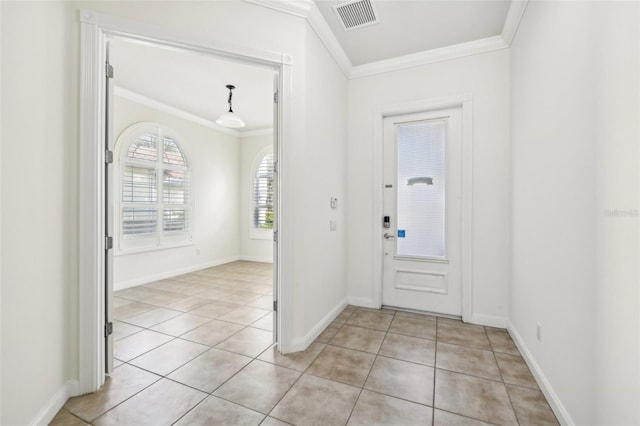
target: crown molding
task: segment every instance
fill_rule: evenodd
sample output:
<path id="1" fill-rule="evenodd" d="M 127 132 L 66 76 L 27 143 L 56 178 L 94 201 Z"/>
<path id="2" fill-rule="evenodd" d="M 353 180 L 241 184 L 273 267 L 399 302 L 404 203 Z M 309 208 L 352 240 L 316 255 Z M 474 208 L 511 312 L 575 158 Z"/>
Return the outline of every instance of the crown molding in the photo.
<path id="1" fill-rule="evenodd" d="M 506 48 L 509 46 L 500 35 L 487 38 L 444 47 L 389 59 L 370 63 L 353 67 L 350 74 L 349 78 L 354 79 L 418 66 L 488 52 Z"/>
<path id="2" fill-rule="evenodd" d="M 306 19 L 309 24 L 326 47 L 344 74 L 350 79 L 360 78 L 374 75 L 472 55 L 489 52 L 509 47 L 516 33 L 529 0 L 512 0 L 507 13 L 501 35 L 486 38 L 416 53 L 403 56 L 356 66 L 353 65 L 322 15 L 313 0 L 243 0 L 249 3 L 275 10 L 284 13 Z"/>
<path id="3" fill-rule="evenodd" d="M 509 8 L 502 31 L 502 36 L 508 46 L 510 46 L 514 38 L 528 3 L 528 0 L 511 0 Z"/>
<path id="4" fill-rule="evenodd" d="M 141 94 L 119 86 L 114 86 L 114 94 L 117 96 L 148 107 L 195 123 L 212 129 L 216 131 L 240 138 L 271 134 L 274 132 L 272 127 L 267 128 L 243 131 L 239 131 L 217 125 L 216 123 L 196 115 Z"/>
<path id="5" fill-rule="evenodd" d="M 352 64 L 348 57 L 316 5 L 313 0 L 243 0 L 249 3 L 253 4 L 305 19 L 327 49 L 343 73 L 348 77 L 352 68 Z"/>

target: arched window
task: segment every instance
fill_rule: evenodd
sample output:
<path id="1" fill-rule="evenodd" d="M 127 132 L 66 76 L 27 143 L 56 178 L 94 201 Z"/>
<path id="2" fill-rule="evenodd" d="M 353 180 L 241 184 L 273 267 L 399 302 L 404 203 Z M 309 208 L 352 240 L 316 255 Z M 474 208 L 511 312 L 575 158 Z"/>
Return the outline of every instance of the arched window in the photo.
<path id="1" fill-rule="evenodd" d="M 252 226 L 254 236 L 259 236 L 261 230 L 265 233 L 272 230 L 274 218 L 273 172 L 274 172 L 273 157 L 273 153 L 265 153 L 256 163 L 253 182 L 253 217 Z"/>
<path id="2" fill-rule="evenodd" d="M 190 240 L 190 219 L 191 213 L 189 183 L 189 171 L 187 159 L 179 144 L 178 138 L 172 130 L 159 124 L 151 123 L 140 123 L 127 129 L 118 140 L 120 166 L 117 203 L 118 211 L 119 249 L 148 248 L 183 243 Z"/>

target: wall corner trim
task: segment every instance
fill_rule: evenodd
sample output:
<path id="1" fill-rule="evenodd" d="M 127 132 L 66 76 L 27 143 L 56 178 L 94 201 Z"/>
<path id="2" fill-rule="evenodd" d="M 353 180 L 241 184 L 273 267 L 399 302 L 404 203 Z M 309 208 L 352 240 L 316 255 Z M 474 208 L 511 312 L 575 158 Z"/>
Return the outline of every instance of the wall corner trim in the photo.
<path id="1" fill-rule="evenodd" d="M 508 320 L 507 325 L 507 329 L 533 375 L 537 383 L 550 405 L 560 424 L 571 426 L 575 424 L 570 415 L 549 381 L 544 374 L 541 368 L 537 363 L 525 343 L 523 339 L 512 322 Z"/>
<path id="2" fill-rule="evenodd" d="M 305 336 L 298 338 L 293 338 L 290 352 L 298 352 L 307 349 L 314 341 L 337 317 L 347 305 L 347 298 L 344 298 L 315 325 Z"/>
<path id="3" fill-rule="evenodd" d="M 521 21 L 527 6 L 529 0 L 512 0 L 509 7 L 502 32 L 502 37 L 507 45 L 510 46 L 516 34 Z"/>
<path id="4" fill-rule="evenodd" d="M 52 396 L 46 404 L 42 407 L 38 413 L 28 425 L 35 426 L 49 424 L 70 397 L 75 396 L 79 394 L 79 382 L 74 380 L 69 380 L 60 387 Z"/>

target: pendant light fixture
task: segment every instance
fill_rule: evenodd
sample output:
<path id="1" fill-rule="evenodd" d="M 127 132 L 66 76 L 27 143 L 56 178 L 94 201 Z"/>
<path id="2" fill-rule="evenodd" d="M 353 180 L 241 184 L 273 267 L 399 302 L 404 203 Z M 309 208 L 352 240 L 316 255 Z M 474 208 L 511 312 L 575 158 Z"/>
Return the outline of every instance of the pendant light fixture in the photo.
<path id="1" fill-rule="evenodd" d="M 225 85 L 229 90 L 229 95 L 228 100 L 229 108 L 228 112 L 221 114 L 219 118 L 218 118 L 215 123 L 223 127 L 234 128 L 240 128 L 245 126 L 245 123 L 233 112 L 232 107 L 232 91 L 236 87 L 233 85 Z"/>

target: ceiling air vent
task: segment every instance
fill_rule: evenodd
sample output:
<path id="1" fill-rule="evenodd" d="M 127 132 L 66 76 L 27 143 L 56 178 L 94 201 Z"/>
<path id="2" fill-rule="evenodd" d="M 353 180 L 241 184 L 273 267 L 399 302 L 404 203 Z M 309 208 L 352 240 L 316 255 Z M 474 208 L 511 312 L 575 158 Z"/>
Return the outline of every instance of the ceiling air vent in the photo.
<path id="1" fill-rule="evenodd" d="M 378 22 L 375 8 L 371 0 L 351 0 L 346 2 L 333 6 L 339 20 L 346 31 L 352 30 L 376 23 Z"/>

